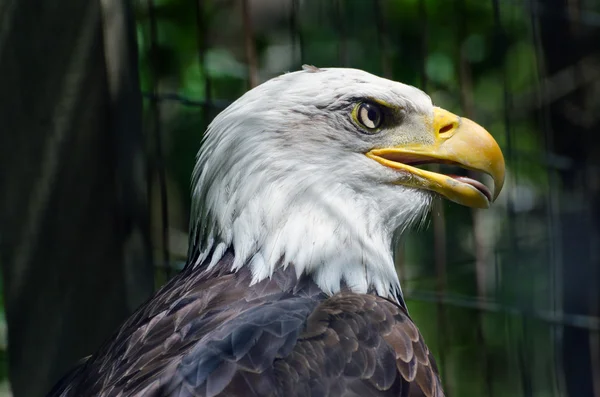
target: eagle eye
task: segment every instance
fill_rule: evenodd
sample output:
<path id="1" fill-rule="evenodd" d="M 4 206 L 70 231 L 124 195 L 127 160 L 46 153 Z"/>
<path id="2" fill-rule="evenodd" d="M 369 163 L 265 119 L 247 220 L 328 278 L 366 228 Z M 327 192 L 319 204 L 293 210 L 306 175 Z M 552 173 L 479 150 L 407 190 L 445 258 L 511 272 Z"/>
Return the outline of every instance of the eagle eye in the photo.
<path id="1" fill-rule="evenodd" d="M 383 121 L 383 113 L 381 109 L 378 105 L 372 103 L 364 102 L 358 105 L 355 109 L 355 117 L 358 123 L 362 126 L 368 130 L 373 130 L 378 129 L 381 125 Z"/>

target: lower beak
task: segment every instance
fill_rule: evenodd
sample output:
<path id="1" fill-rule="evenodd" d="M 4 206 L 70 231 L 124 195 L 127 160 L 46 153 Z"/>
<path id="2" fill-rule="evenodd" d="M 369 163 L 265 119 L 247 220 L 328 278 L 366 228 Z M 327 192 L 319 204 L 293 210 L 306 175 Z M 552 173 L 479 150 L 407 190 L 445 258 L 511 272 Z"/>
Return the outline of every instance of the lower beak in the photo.
<path id="1" fill-rule="evenodd" d="M 503 155 L 497 143 L 485 129 L 469 119 L 459 117 L 441 108 L 434 108 L 433 120 L 426 121 L 435 137 L 433 144 L 412 144 L 395 147 L 375 149 L 368 152 L 367 156 L 390 168 L 410 174 L 410 178 L 404 178 L 398 183 L 409 186 L 434 191 L 452 201 L 469 207 L 486 208 L 496 199 L 502 188 L 504 182 L 505 166 Z M 489 191 L 483 184 L 467 177 L 459 177 L 423 170 L 413 165 L 427 163 L 451 164 L 490 175 L 494 183 L 493 192 Z"/>

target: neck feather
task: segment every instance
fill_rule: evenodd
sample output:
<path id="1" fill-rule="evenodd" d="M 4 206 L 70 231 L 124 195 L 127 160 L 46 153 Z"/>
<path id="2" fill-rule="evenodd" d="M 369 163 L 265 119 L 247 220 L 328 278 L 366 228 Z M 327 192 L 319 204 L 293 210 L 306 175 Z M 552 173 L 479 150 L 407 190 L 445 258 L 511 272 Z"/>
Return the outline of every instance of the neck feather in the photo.
<path id="1" fill-rule="evenodd" d="M 397 202 L 376 201 L 373 197 L 387 197 L 374 186 L 368 195 L 363 191 L 359 192 L 345 185 L 318 182 L 303 183 L 289 180 L 289 184 L 282 180 L 276 188 L 249 182 L 234 195 L 226 197 L 221 188 L 205 190 L 206 200 L 195 211 L 198 221 L 192 228 L 193 247 L 189 265 L 211 268 L 217 266 L 224 253 L 231 249 L 236 256 L 231 266 L 232 272 L 248 267 L 252 274 L 252 285 L 270 277 L 280 268 L 294 267 L 297 279 L 309 275 L 326 294 L 335 294 L 344 287 L 358 293 L 372 293 L 401 301 L 402 292 L 394 264 L 392 240 L 415 223 L 422 221 L 430 202 L 430 195 L 417 190 L 407 190 L 402 205 Z"/>

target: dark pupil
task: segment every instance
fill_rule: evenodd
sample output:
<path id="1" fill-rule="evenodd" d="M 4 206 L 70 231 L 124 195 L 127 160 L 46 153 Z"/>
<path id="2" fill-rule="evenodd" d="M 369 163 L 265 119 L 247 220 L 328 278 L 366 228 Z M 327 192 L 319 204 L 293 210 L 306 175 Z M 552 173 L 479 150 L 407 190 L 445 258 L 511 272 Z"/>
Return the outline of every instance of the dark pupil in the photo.
<path id="1" fill-rule="evenodd" d="M 369 108 L 368 113 L 368 117 L 371 121 L 375 122 L 377 118 L 377 113 L 373 108 Z"/>

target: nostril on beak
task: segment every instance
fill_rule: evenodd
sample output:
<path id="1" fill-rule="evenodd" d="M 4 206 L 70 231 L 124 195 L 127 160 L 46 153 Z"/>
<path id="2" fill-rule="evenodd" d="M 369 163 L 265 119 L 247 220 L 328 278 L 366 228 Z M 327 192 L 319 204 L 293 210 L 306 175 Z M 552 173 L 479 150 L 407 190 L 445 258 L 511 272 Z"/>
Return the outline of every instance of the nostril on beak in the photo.
<path id="1" fill-rule="evenodd" d="M 447 124 L 446 124 L 439 129 L 438 134 L 441 136 L 445 135 L 452 132 L 454 130 L 458 127 L 458 123 L 456 122 L 452 122 Z"/>

